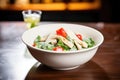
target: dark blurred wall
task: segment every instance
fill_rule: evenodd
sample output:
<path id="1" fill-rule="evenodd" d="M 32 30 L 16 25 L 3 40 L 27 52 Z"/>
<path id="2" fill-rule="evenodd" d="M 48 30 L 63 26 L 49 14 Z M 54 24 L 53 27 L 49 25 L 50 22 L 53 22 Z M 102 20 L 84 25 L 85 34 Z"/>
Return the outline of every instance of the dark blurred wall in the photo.
<path id="1" fill-rule="evenodd" d="M 111 8 L 110 6 L 111 10 L 111 16 L 112 20 L 116 22 L 120 22 L 120 0 L 110 0 L 110 4 Z"/>
<path id="2" fill-rule="evenodd" d="M 71 21 L 75 22 L 79 21 L 84 22 L 94 22 L 99 21 L 99 15 L 98 11 L 43 11 L 41 19 L 41 21 Z M 21 12 L 23 11 L 6 11 L 2 10 L 4 11 L 0 11 L 0 21 L 22 21 L 23 20 L 22 13 Z"/>
<path id="3" fill-rule="evenodd" d="M 120 10 L 119 12 L 120 8 L 120 0 L 102 0 L 102 4 L 101 13 L 100 14 L 102 15 L 100 16 L 101 18 L 100 17 L 101 21 L 114 22 L 120 22 Z"/>

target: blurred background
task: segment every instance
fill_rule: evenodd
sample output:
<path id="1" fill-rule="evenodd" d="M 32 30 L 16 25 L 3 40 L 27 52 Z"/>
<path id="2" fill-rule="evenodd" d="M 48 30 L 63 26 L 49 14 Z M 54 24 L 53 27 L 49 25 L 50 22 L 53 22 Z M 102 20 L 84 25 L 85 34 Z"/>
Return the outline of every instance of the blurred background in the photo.
<path id="1" fill-rule="evenodd" d="M 29 10 L 27 9 L 36 10 L 42 10 L 43 12 L 42 16 L 41 21 L 58 21 L 81 22 L 120 22 L 120 7 L 119 0 L 0 0 L 0 21 L 23 21 L 22 13 L 22 10 Z"/>

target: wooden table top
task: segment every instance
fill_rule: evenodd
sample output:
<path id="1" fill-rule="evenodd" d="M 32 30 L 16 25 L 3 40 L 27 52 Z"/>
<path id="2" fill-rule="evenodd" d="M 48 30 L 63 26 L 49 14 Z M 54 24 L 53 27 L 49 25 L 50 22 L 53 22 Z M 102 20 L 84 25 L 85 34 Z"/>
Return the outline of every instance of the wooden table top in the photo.
<path id="1" fill-rule="evenodd" d="M 94 23 L 72 22 L 72 23 L 84 25 L 92 27 L 100 31 L 104 36 L 104 41 L 102 45 L 99 48 L 97 52 L 94 57 L 90 61 L 83 65 L 78 68 L 71 70 L 62 71 L 58 70 L 54 70 L 46 66 L 39 63 L 28 53 L 26 53 L 26 47 L 23 43 L 21 39 L 21 37 L 22 33 L 26 30 L 25 25 L 25 23 L 21 22 L 0 22 L 0 80 L 120 80 L 120 23 L 106 23 L 100 22 Z M 52 22 L 41 22 L 40 25 L 48 24 L 49 23 L 54 23 Z"/>

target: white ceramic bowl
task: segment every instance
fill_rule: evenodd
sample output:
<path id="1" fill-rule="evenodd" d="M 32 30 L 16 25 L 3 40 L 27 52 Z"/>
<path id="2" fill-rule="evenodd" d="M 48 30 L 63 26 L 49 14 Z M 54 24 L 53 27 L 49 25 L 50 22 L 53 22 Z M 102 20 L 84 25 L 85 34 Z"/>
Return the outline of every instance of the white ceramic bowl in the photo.
<path id="1" fill-rule="evenodd" d="M 95 54 L 98 48 L 102 43 L 104 39 L 103 35 L 98 31 L 95 29 L 82 25 L 72 24 L 59 23 L 57 24 L 51 24 L 41 25 L 39 26 L 28 30 L 23 33 L 22 38 L 23 41 L 26 45 L 28 49 L 29 50 L 33 57 L 41 63 L 50 67 L 54 69 L 61 70 L 68 70 L 76 68 L 85 63 L 89 61 Z M 74 51 L 58 52 L 40 49 L 38 49 L 32 46 L 33 42 L 37 35 L 41 35 L 42 36 L 52 32 L 52 31 L 56 30 L 61 27 L 63 27 L 71 29 L 73 32 L 77 32 L 81 33 L 84 37 L 89 37 L 93 38 L 93 39 L 95 42 L 95 46 L 87 49 L 77 50 L 79 51 Z"/>

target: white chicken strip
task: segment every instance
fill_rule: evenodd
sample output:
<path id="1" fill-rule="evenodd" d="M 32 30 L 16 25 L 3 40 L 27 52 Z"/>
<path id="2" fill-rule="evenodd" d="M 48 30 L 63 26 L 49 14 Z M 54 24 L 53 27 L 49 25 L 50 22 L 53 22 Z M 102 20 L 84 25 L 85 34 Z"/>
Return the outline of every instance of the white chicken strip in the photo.
<path id="1" fill-rule="evenodd" d="M 43 42 L 45 42 L 48 37 L 48 35 L 41 37 L 40 41 Z"/>
<path id="2" fill-rule="evenodd" d="M 65 38 L 61 36 L 56 35 L 56 38 L 61 39 L 63 43 L 67 45 L 69 48 L 73 48 L 74 44 L 73 43 L 69 41 Z"/>
<path id="3" fill-rule="evenodd" d="M 87 48 L 88 46 L 89 45 L 85 42 L 77 39 L 74 40 L 77 41 L 82 47 Z"/>
<path id="4" fill-rule="evenodd" d="M 88 44 L 80 40 L 71 30 L 64 28 L 64 29 L 69 37 L 74 40 L 78 42 L 76 43 L 80 43 L 78 44 L 82 45 L 82 47 L 87 48 L 88 46 Z"/>
<path id="5" fill-rule="evenodd" d="M 55 38 L 56 33 L 54 32 L 50 33 L 50 34 L 46 40 L 45 42 L 54 44 L 58 42 L 57 41 Z"/>
<path id="6" fill-rule="evenodd" d="M 82 46 L 79 44 L 78 43 L 75 39 L 74 41 L 76 46 L 78 50 L 82 49 Z"/>

